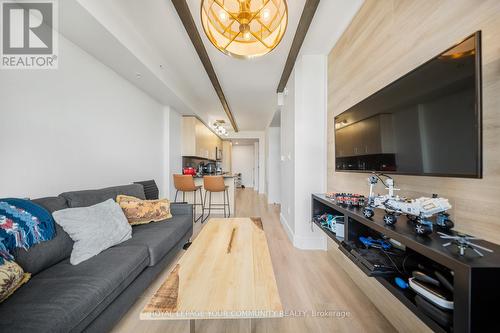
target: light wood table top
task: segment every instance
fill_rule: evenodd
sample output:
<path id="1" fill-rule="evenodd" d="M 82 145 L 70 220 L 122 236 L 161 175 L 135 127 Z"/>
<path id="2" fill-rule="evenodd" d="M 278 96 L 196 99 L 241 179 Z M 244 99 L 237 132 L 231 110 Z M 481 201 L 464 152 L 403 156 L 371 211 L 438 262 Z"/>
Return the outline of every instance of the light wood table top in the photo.
<path id="1" fill-rule="evenodd" d="M 283 317 L 283 310 L 274 274 L 266 238 L 260 218 L 231 218 L 227 219 L 211 219 L 203 229 L 169 275 L 167 279 L 153 296 L 140 315 L 142 320 L 183 319 L 215 319 L 268 318 Z"/>

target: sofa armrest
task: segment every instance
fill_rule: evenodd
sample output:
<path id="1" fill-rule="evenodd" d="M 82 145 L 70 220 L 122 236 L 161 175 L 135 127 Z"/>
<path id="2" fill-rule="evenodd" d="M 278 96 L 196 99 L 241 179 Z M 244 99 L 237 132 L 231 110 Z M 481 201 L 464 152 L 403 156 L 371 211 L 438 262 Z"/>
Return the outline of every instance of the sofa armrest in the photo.
<path id="1" fill-rule="evenodd" d="M 193 206 L 192 204 L 182 203 L 171 203 L 170 208 L 171 210 L 171 214 L 175 216 L 176 215 L 190 215 L 192 218 L 193 212 Z"/>

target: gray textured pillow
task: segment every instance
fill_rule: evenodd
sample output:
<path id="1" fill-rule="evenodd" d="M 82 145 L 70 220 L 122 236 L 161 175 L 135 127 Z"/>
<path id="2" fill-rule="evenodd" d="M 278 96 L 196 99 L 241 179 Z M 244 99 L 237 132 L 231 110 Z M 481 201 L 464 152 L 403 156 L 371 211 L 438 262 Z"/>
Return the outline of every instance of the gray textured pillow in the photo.
<path id="1" fill-rule="evenodd" d="M 112 246 L 131 238 L 132 230 L 121 208 L 112 198 L 101 203 L 88 207 L 63 209 L 53 213 L 54 221 L 61 226 L 74 242 L 73 249 L 70 258 L 70 263 L 76 265 L 98 254 L 104 250 Z"/>

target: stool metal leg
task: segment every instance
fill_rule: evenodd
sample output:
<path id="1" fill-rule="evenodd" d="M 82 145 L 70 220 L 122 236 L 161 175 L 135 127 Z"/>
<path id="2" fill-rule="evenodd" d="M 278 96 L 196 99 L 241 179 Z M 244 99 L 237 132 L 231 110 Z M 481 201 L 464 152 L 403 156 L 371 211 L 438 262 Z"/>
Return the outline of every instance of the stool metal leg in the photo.
<path id="1" fill-rule="evenodd" d="M 177 190 L 175 196 L 174 202 L 177 202 L 177 197 L 179 190 Z"/>
<path id="2" fill-rule="evenodd" d="M 205 191 L 205 196 L 203 202 L 204 202 L 203 207 L 204 207 L 203 209 L 204 211 L 206 210 L 205 206 L 206 208 L 206 200 L 208 195 L 208 191 Z M 202 223 L 204 223 L 208 217 L 209 215 L 208 216 L 202 219 Z"/>
<path id="3" fill-rule="evenodd" d="M 203 221 L 205 207 L 204 204 L 202 192 L 202 189 L 201 188 L 199 189 L 200 193 L 200 202 L 202 206 L 202 211 L 201 220 Z M 196 193 L 195 194 L 196 196 Z"/>
<path id="4" fill-rule="evenodd" d="M 183 190 L 183 202 L 186 202 L 185 197 L 185 193 Z"/>
<path id="5" fill-rule="evenodd" d="M 198 204 L 196 204 L 196 195 L 198 190 L 193 191 L 194 201 L 193 209 L 194 211 L 193 215 L 194 214 L 193 218 L 195 223 L 199 221 L 201 219 L 203 224 L 204 210 L 204 205 L 202 193 L 202 189 L 200 187 L 200 203 Z M 196 218 L 196 206 L 199 205 L 201 206 L 201 213 L 200 217 Z"/>
<path id="6" fill-rule="evenodd" d="M 228 203 L 228 209 L 229 213 L 228 214 L 228 219 L 231 216 L 230 203 L 229 195 L 228 190 L 225 190 L 225 194 L 227 195 L 227 201 L 228 199 L 227 205 Z"/>
<path id="7" fill-rule="evenodd" d="M 223 194 L 223 202 L 224 218 L 228 217 L 226 215 L 226 197 L 224 192 Z"/>
<path id="8" fill-rule="evenodd" d="M 193 221 L 195 224 L 197 220 L 196 219 L 196 194 L 194 191 L 193 196 Z"/>
<path id="9" fill-rule="evenodd" d="M 209 210 L 207 218 L 209 217 L 211 213 L 212 201 L 212 192 L 209 192 Z"/>

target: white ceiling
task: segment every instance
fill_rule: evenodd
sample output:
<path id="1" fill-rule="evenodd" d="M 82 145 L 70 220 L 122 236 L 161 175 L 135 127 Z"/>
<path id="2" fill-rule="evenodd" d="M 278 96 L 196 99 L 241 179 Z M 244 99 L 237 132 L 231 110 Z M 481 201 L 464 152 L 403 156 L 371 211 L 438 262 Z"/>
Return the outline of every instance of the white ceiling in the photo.
<path id="1" fill-rule="evenodd" d="M 196 114 L 209 123 L 218 118 L 227 120 L 218 98 L 191 42 L 170 0 L 76 0 L 87 10 L 121 42 L 140 62 L 144 63 L 150 72 L 146 74 L 160 79 L 168 89 L 169 93 L 184 101 L 181 112 Z M 187 0 L 220 82 L 240 130 L 263 130 L 270 123 L 277 108 L 277 100 L 276 89 L 306 0 L 288 0 L 289 22 L 286 34 L 278 47 L 270 53 L 260 58 L 245 60 L 228 57 L 213 47 L 205 36 L 200 21 L 200 0 Z M 363 2 L 363 0 L 322 0 L 317 11 L 301 50 L 301 54 L 328 54 Z M 138 82 L 132 82 L 146 91 L 153 90 L 152 95 L 164 104 L 160 89 Z M 132 81 L 135 74 L 124 66 L 117 68 L 110 65 L 117 72 Z M 98 55 L 99 51 L 97 47 L 92 53 Z"/>

